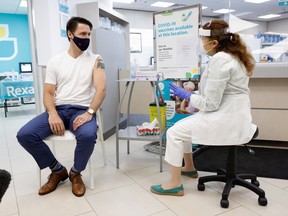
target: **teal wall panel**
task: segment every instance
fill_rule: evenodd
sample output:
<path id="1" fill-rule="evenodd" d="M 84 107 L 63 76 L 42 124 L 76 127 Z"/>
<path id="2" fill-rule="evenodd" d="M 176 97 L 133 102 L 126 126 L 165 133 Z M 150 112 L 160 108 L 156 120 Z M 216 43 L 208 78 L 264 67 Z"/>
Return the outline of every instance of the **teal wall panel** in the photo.
<path id="1" fill-rule="evenodd" d="M 30 40 L 28 22 L 28 16 L 26 15 L 12 14 L 8 14 L 0 13 L 0 72 L 11 71 L 15 71 L 19 72 L 19 62 L 31 62 L 31 57 Z"/>

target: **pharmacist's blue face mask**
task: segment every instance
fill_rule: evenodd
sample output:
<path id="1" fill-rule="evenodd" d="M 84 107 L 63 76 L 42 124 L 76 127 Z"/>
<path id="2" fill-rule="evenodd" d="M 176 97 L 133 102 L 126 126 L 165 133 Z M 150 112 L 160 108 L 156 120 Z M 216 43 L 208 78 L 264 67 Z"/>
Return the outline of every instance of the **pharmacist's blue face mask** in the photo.
<path id="1" fill-rule="evenodd" d="M 89 48 L 90 38 L 82 38 L 76 37 L 74 34 L 73 37 L 74 35 L 73 41 L 80 50 L 83 51 L 87 50 L 88 46 Z"/>

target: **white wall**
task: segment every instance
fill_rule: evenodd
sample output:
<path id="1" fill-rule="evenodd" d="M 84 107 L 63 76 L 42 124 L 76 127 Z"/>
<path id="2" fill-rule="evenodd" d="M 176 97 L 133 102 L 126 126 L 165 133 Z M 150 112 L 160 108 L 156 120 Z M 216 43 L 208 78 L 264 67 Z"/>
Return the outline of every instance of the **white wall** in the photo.
<path id="1" fill-rule="evenodd" d="M 40 0 L 42 1 L 33 0 L 34 13 L 35 17 L 35 31 L 36 35 L 35 36 L 36 41 L 37 55 L 38 65 L 42 66 L 46 66 L 51 57 L 67 49 L 69 44 L 67 38 L 61 37 L 60 32 L 60 16 L 58 11 L 59 5 L 58 7 L 59 1 L 57 0 Z"/>
<path id="2" fill-rule="evenodd" d="M 61 37 L 60 32 L 60 25 L 59 4 L 59 0 L 32 0 L 34 9 L 35 21 L 35 31 L 36 37 L 37 55 L 38 65 L 42 66 L 46 66 L 50 58 L 68 49 L 69 43 L 66 37 Z M 68 1 L 70 11 L 69 16 L 76 16 L 76 4 L 81 3 L 90 2 L 94 2 L 97 0 L 75 0 L 71 1 Z M 107 6 L 112 8 L 112 0 L 98 0 Z"/>
<path id="3" fill-rule="evenodd" d="M 262 33 L 267 31 L 267 22 L 255 21 L 249 21 L 257 24 L 259 25 L 256 26 L 242 31 L 238 32 L 242 34 L 246 34 L 257 35 L 258 33 Z"/>
<path id="4" fill-rule="evenodd" d="M 146 66 L 150 64 L 150 57 L 154 56 L 153 41 L 153 13 L 151 12 L 144 12 L 138 11 L 124 10 L 116 9 L 116 11 L 122 14 L 127 18 L 130 25 L 130 32 L 137 33 L 141 33 L 142 41 L 142 53 L 131 53 L 130 56 L 130 60 L 132 61 L 136 60 L 137 64 L 141 66 Z"/>
<path id="5" fill-rule="evenodd" d="M 286 33 L 287 35 L 288 31 L 288 19 L 285 19 L 276 21 L 268 22 L 268 26 L 267 31 L 272 32 L 282 33 Z"/>

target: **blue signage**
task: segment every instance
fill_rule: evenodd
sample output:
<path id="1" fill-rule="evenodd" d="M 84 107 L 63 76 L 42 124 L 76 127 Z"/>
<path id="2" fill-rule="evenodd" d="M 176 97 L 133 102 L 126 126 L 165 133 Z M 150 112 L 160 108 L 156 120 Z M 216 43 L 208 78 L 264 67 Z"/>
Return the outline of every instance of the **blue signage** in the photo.
<path id="1" fill-rule="evenodd" d="M 287 0 L 283 0 L 278 2 L 278 6 L 288 6 L 288 1 Z"/>
<path id="2" fill-rule="evenodd" d="M 34 90 L 33 81 L 24 80 L 20 80 L 8 81 L 4 80 L 0 82 L 0 92 L 1 94 L 0 101 L 4 101 L 6 99 L 17 98 L 30 96 L 34 96 Z"/>

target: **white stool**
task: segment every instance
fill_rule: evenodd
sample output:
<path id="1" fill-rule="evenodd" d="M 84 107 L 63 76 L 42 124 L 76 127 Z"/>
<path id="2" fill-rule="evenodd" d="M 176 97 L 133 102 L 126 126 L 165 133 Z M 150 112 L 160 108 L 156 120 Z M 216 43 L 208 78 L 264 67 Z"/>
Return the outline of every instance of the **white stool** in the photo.
<path id="1" fill-rule="evenodd" d="M 77 139 L 76 138 L 73 133 L 68 130 L 66 130 L 63 136 L 52 135 L 43 140 L 45 142 L 51 142 L 52 146 L 52 148 L 51 150 L 53 154 L 56 154 L 55 146 L 56 142 L 63 141 L 74 141 Z M 104 144 L 103 132 L 102 121 L 101 113 L 100 108 L 99 108 L 96 113 L 96 119 L 98 128 L 97 131 L 97 143 L 101 144 L 103 157 L 104 165 L 106 165 L 107 164 L 106 155 Z M 93 169 L 92 154 L 88 162 L 89 169 L 90 189 L 93 190 L 94 188 L 94 173 Z M 39 169 L 39 189 L 41 186 L 41 169 Z"/>

